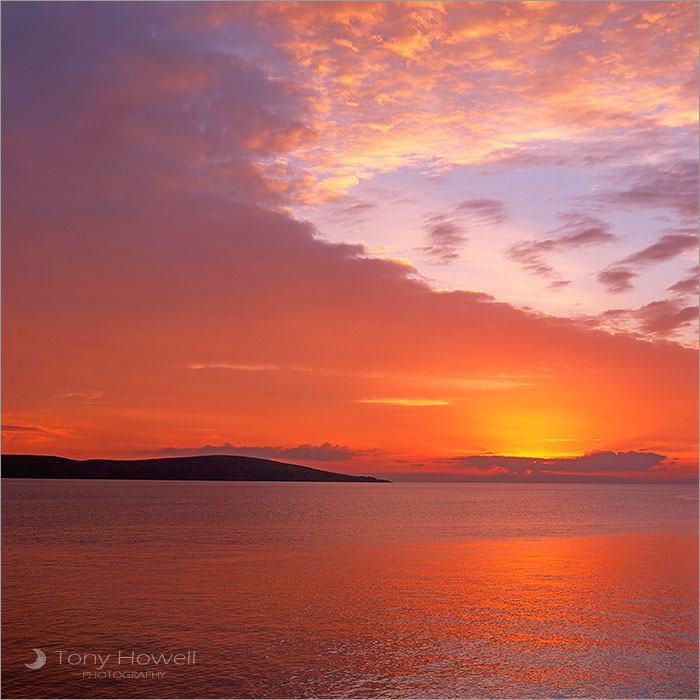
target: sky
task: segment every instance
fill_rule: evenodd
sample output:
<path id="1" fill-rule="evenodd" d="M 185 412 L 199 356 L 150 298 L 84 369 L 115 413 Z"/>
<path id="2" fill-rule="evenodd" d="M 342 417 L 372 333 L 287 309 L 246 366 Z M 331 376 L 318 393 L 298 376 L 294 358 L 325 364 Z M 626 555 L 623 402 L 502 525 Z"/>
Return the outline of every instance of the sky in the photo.
<path id="1" fill-rule="evenodd" d="M 691 2 L 530 2 L 2 3 L 2 452 L 50 454 L 83 459 L 238 454 L 272 458 L 347 473 L 484 480 L 615 479 L 674 481 L 697 478 L 698 288 L 698 4 Z"/>

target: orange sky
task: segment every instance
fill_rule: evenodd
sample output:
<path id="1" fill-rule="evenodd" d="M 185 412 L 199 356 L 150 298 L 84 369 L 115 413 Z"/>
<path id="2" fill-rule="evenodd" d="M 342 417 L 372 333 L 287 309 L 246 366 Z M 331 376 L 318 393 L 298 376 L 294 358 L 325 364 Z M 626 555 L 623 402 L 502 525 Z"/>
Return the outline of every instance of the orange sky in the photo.
<path id="1" fill-rule="evenodd" d="M 652 187 L 632 214 L 624 214 L 631 198 L 603 196 L 582 180 L 587 199 L 575 193 L 579 229 L 531 232 L 526 256 L 569 255 L 558 262 L 574 284 L 541 267 L 522 271 L 522 231 L 511 213 L 511 248 L 493 246 L 487 224 L 473 222 L 463 238 L 417 196 L 410 204 L 442 224 L 428 244 L 439 245 L 453 271 L 447 286 L 436 283 L 427 243 L 409 261 L 378 246 L 405 234 L 388 216 L 346 233 L 324 228 L 324 206 L 378 208 L 391 198 L 378 185 L 408 186 L 414 175 L 430 181 L 470 167 L 469 207 L 481 213 L 492 196 L 478 190 L 478 167 L 496 162 L 504 179 L 516 148 L 521 160 L 544 152 L 569 158 L 572 142 L 600 150 L 601 183 L 624 171 L 636 198 L 645 192 L 634 184 L 663 158 L 685 163 L 696 135 L 697 6 L 693 3 L 242 3 L 188 6 L 3 4 L 2 392 L 3 452 L 127 458 L 224 452 L 265 456 L 348 473 L 434 472 L 481 476 L 549 471 L 667 480 L 697 475 L 697 358 L 692 297 L 662 289 L 684 275 L 693 283 L 695 199 Z M 543 45 L 571 40 L 572 63 L 550 80 L 541 73 Z M 637 285 L 625 303 L 596 286 L 596 273 L 611 269 Z M 635 22 L 668 42 L 670 67 L 648 58 Z M 456 70 L 465 41 L 484 68 L 479 76 Z M 551 173 L 532 173 L 543 208 L 552 200 Z M 494 258 L 470 277 L 468 242 Z M 612 252 L 579 253 L 584 240 L 612 245 Z M 515 190 L 502 210 L 519 211 L 529 198 Z M 468 91 L 472 112 L 450 109 Z M 547 300 L 568 284 L 555 315 Z M 627 215 L 648 222 L 632 230 Z M 382 50 L 395 56 L 382 70 Z M 505 226 L 499 213 L 488 225 Z"/>

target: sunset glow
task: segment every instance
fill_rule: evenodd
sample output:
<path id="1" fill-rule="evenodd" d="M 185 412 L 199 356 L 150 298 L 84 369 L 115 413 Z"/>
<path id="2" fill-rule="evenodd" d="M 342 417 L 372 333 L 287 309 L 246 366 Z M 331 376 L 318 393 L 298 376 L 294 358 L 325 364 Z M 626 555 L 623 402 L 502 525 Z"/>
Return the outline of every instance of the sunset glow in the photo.
<path id="1" fill-rule="evenodd" d="M 2 246 L 2 451 L 86 459 L 225 454 L 260 456 L 346 473 L 497 479 L 546 479 L 558 475 L 664 481 L 697 479 L 698 3 L 685 2 L 476 2 L 3 3 Z"/>

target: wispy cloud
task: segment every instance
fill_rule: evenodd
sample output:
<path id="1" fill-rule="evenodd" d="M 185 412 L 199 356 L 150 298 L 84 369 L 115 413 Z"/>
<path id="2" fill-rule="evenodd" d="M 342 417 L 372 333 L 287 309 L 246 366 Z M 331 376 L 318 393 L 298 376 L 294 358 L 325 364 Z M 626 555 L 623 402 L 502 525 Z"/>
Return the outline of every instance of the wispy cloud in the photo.
<path id="1" fill-rule="evenodd" d="M 506 252 L 507 257 L 517 263 L 525 270 L 539 276 L 547 278 L 557 278 L 559 273 L 545 260 L 547 254 L 611 242 L 616 239 L 610 230 L 610 225 L 596 217 L 575 213 L 567 213 L 560 216 L 564 223 L 552 231 L 547 238 L 522 241 L 511 245 Z M 566 286 L 570 281 L 559 279 L 555 279 L 549 286 L 554 289 Z"/>
<path id="2" fill-rule="evenodd" d="M 313 374 L 353 377 L 359 379 L 394 382 L 417 387 L 440 387 L 447 390 L 488 391 L 532 386 L 541 380 L 540 375 L 526 374 L 487 374 L 479 373 L 469 376 L 461 372 L 450 375 L 417 373 L 413 374 L 385 371 L 372 371 L 344 370 L 326 367 L 300 366 L 290 366 L 270 364 L 246 364 L 222 362 L 214 363 L 191 363 L 189 369 L 222 369 L 237 372 L 279 371 L 298 372 Z"/>
<path id="3" fill-rule="evenodd" d="M 376 209 L 377 205 L 366 200 L 355 197 L 346 196 L 338 199 L 332 209 L 331 216 L 335 219 L 350 223 L 354 223 L 363 218 L 363 215 L 372 210 Z"/>
<path id="4" fill-rule="evenodd" d="M 596 198 L 618 206 L 657 208 L 673 210 L 682 216 L 694 220 L 698 217 L 698 162 L 693 160 L 681 158 L 674 160 L 667 160 L 652 164 L 639 164 L 625 170 L 622 174 L 623 180 L 632 180 L 627 188 L 599 192 Z"/>
<path id="5" fill-rule="evenodd" d="M 603 326 L 611 326 L 621 328 L 629 327 L 645 335 L 659 338 L 672 337 L 680 331 L 697 323 L 698 317 L 698 306 L 684 303 L 681 298 L 670 299 L 653 301 L 635 309 L 611 309 L 598 315 L 598 323 Z"/>
<path id="6" fill-rule="evenodd" d="M 414 407 L 442 406 L 450 404 L 450 401 L 443 399 L 411 398 L 366 398 L 364 399 L 358 399 L 356 402 L 370 404 L 381 404 Z"/>
<path id="7" fill-rule="evenodd" d="M 696 229 L 687 229 L 678 233 L 669 233 L 662 236 L 658 241 L 639 251 L 621 260 L 620 265 L 625 263 L 643 265 L 665 261 L 670 259 L 684 252 L 696 248 L 698 244 L 698 234 Z"/>
<path id="8" fill-rule="evenodd" d="M 492 198 L 476 197 L 471 197 L 459 203 L 455 208 L 456 213 L 466 215 L 472 222 L 476 222 L 493 226 L 497 226 L 505 223 L 508 219 L 507 207 L 506 203 L 500 200 Z"/>
<path id="9" fill-rule="evenodd" d="M 462 228 L 456 221 L 443 215 L 434 215 L 429 218 L 425 228 L 426 232 L 426 245 L 421 249 L 432 262 L 439 264 L 448 264 L 458 259 L 461 247 L 467 240 Z"/>
<path id="10" fill-rule="evenodd" d="M 464 200 L 447 211 L 430 215 L 426 219 L 425 230 L 426 244 L 419 250 L 425 254 L 431 262 L 442 265 L 451 263 L 459 259 L 461 249 L 468 240 L 465 229 L 469 225 L 496 226 L 502 224 L 508 220 L 506 204 L 500 200 L 475 196 Z"/>
<path id="11" fill-rule="evenodd" d="M 671 292 L 675 296 L 681 297 L 686 296 L 693 296 L 697 297 L 700 290 L 699 287 L 699 279 L 700 267 L 696 266 L 690 270 L 688 275 L 669 287 L 667 291 Z"/>
<path id="12" fill-rule="evenodd" d="M 57 394 L 53 398 L 60 399 L 75 400 L 82 401 L 86 403 L 95 403 L 103 399 L 105 395 L 103 391 L 95 390 L 78 390 L 74 391 Z"/>
<path id="13" fill-rule="evenodd" d="M 46 432 L 46 430 L 37 426 L 24 426 L 10 425 L 2 424 L 2 432 Z"/>
<path id="14" fill-rule="evenodd" d="M 40 425 L 23 425 L 3 424 L 1 429 L 2 433 L 5 438 L 20 437 L 39 441 L 55 437 L 67 436 L 71 434 L 71 430 L 63 428 L 52 428 Z"/>
<path id="15" fill-rule="evenodd" d="M 346 460 L 367 454 L 367 450 L 354 450 L 346 446 L 325 442 L 319 445 L 308 443 L 298 445 L 293 447 L 236 445 L 229 442 L 216 445 L 209 444 L 197 447 L 168 447 L 159 449 L 154 453 L 168 457 L 220 455 L 232 455 L 284 460 L 315 461 L 329 462 Z"/>
<path id="16" fill-rule="evenodd" d="M 687 251 L 693 250 L 698 244 L 698 235 L 696 229 L 684 229 L 679 232 L 663 234 L 658 241 L 614 263 L 598 273 L 597 278 L 600 283 L 604 285 L 609 292 L 616 293 L 624 292 L 633 288 L 632 280 L 639 275 L 638 268 L 669 260 Z"/>
<path id="17" fill-rule="evenodd" d="M 448 460 L 457 465 L 485 470 L 502 469 L 506 474 L 524 473 L 551 472 L 574 473 L 629 471 L 644 472 L 659 465 L 666 459 L 665 455 L 648 452 L 631 450 L 625 452 L 599 451 L 579 456 L 550 458 L 538 457 L 523 457 L 499 455 L 473 455 Z"/>
<path id="18" fill-rule="evenodd" d="M 275 371 L 285 369 L 285 367 L 279 365 L 260 363 L 237 363 L 215 362 L 209 363 L 191 363 L 189 366 L 190 369 L 198 370 L 203 369 L 223 369 L 233 371 L 251 372 L 268 371 Z"/>
<path id="19" fill-rule="evenodd" d="M 599 272 L 597 276 L 598 281 L 611 293 L 620 293 L 628 291 L 634 288 L 632 281 L 639 274 L 628 268 L 610 267 Z"/>

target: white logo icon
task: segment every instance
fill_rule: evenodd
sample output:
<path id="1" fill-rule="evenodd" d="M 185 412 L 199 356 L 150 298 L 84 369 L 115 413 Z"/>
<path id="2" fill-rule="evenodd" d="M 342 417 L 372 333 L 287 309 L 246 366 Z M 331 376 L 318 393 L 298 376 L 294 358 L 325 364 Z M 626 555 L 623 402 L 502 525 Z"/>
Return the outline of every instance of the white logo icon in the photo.
<path id="1" fill-rule="evenodd" d="M 36 653 L 37 658 L 34 662 L 25 664 L 26 667 L 30 669 L 35 670 L 42 668 L 46 662 L 46 656 L 42 650 L 36 648 L 32 650 Z"/>

